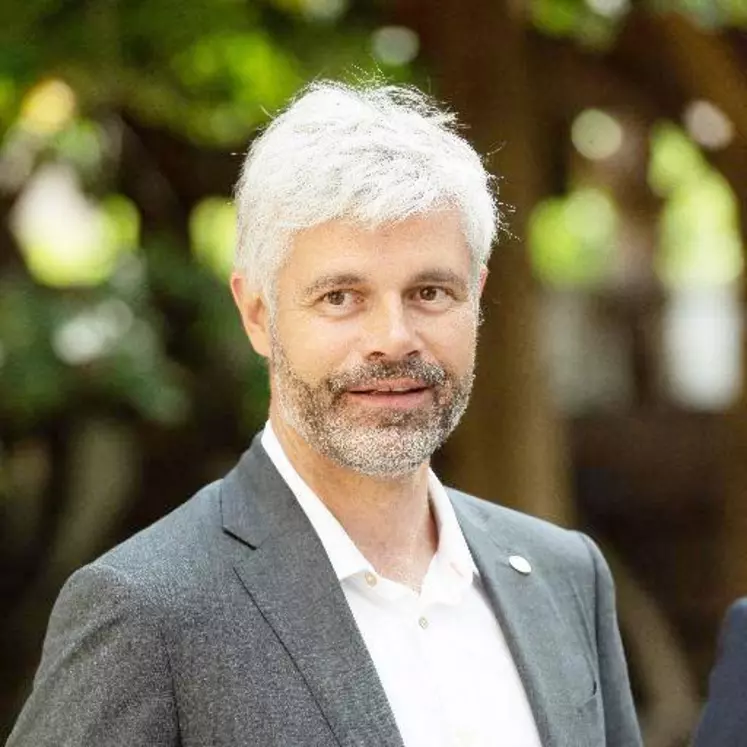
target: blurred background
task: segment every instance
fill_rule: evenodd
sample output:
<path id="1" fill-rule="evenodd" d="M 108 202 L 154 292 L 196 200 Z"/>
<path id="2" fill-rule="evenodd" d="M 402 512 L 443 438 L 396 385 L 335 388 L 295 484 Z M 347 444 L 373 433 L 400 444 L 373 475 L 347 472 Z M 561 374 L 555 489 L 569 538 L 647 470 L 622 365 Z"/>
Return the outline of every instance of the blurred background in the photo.
<path id="1" fill-rule="evenodd" d="M 471 411 L 436 463 L 447 482 L 485 497 L 590 532 L 603 546 L 617 579 L 620 616 L 648 747 L 685 745 L 706 688 L 720 619 L 730 599 L 747 593 L 747 399 L 745 395 L 745 211 L 747 207 L 747 0 L 82 0 L 3 0 L 0 10 L 0 702 L 0 739 L 6 736 L 29 688 L 51 604 L 70 572 L 160 516 L 229 468 L 265 420 L 267 372 L 246 343 L 227 291 L 235 217 L 230 195 L 247 145 L 273 112 L 309 80 L 320 77 L 365 78 L 373 74 L 422 87 L 458 112 L 470 137 L 497 175 L 505 223 L 486 290 L 477 383 Z"/>

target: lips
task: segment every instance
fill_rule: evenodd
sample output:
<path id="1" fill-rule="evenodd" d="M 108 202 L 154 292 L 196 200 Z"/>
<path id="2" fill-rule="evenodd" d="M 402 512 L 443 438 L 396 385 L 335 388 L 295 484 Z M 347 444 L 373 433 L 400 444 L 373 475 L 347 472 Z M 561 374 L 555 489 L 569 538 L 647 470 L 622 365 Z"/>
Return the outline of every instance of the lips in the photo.
<path id="1" fill-rule="evenodd" d="M 432 403 L 432 386 L 419 379 L 393 379 L 389 380 L 369 381 L 364 384 L 357 384 L 345 389 L 345 394 L 349 400 L 367 408 L 390 410 L 403 412 L 422 409 Z"/>
<path id="2" fill-rule="evenodd" d="M 388 380 L 377 382 L 370 382 L 363 385 L 359 385 L 349 388 L 347 391 L 353 394 L 383 394 L 387 395 L 406 394 L 416 392 L 420 392 L 428 388 L 428 385 L 421 381 L 410 379 L 401 379 L 397 380 Z"/>

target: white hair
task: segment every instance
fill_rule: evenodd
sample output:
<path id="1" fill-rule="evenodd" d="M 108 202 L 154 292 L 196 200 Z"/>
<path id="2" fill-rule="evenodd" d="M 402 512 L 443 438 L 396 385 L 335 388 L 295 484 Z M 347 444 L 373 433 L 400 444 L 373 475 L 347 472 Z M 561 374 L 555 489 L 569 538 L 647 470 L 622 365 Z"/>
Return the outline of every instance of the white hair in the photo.
<path id="1" fill-rule="evenodd" d="M 294 233 L 336 219 L 348 219 L 373 228 L 442 208 L 455 208 L 460 214 L 465 237 L 476 268 L 486 265 L 495 235 L 498 216 L 491 178 L 475 150 L 457 131 L 456 119 L 415 88 L 389 85 L 369 85 L 354 88 L 337 82 L 322 81 L 311 84 L 255 139 L 248 152 L 236 190 L 238 218 L 235 265 L 252 287 L 272 300 L 275 277 L 287 255 Z"/>

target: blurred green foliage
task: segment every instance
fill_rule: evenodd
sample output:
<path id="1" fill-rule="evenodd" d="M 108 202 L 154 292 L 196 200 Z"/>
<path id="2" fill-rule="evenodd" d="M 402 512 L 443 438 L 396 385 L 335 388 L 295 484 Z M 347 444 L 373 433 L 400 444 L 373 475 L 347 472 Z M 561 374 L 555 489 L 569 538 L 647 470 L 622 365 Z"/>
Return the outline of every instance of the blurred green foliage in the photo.
<path id="1" fill-rule="evenodd" d="M 680 129 L 671 124 L 660 124 L 652 134 L 652 154 L 649 177 L 652 188 L 666 200 L 661 215 L 660 243 L 656 258 L 656 271 L 666 286 L 670 287 L 720 285 L 735 281 L 743 270 L 743 250 L 740 233 L 738 204 L 733 192 L 724 177 L 711 166 L 693 141 Z"/>
<path id="2" fill-rule="evenodd" d="M 612 43 L 617 30 L 628 9 L 627 0 L 610 0 L 599 2 L 587 2 L 587 0 L 531 0 L 530 9 L 532 21 L 541 32 L 554 37 L 569 38 L 585 46 L 596 47 L 606 47 Z"/>
<path id="3" fill-rule="evenodd" d="M 728 182 L 707 160 L 699 147 L 683 130 L 671 123 L 661 123 L 652 130 L 648 181 L 652 191 L 662 199 L 659 239 L 653 261 L 653 270 L 664 286 L 669 288 L 723 285 L 736 281 L 743 270 L 743 251 L 737 200 Z M 616 276 L 623 265 L 619 233 L 619 218 L 613 197 L 600 188 L 588 185 L 572 188 L 564 195 L 546 199 L 536 206 L 529 221 L 528 240 L 533 266 L 538 279 L 549 286 L 588 289 L 601 289 L 620 281 Z"/>
<path id="4" fill-rule="evenodd" d="M 649 0 L 652 8 L 662 12 L 677 11 L 688 15 L 695 19 L 699 24 L 705 27 L 747 27 L 747 2 L 743 0 Z"/>
<path id="5" fill-rule="evenodd" d="M 561 287 L 596 287 L 604 285 L 612 280 L 616 256 L 616 246 L 618 219 L 614 203 L 610 196 L 598 189 L 586 187 L 574 190 L 565 196 L 547 199 L 538 205 L 533 212 L 529 224 L 529 243 L 535 274 L 543 283 Z"/>
<path id="6" fill-rule="evenodd" d="M 539 31 L 550 36 L 571 39 L 586 47 L 606 49 L 613 44 L 617 33 L 634 6 L 633 0 L 530 0 L 529 8 L 532 21 Z M 733 27 L 747 27 L 747 0 L 646 0 L 638 5 L 656 13 L 682 13 L 696 21 L 699 25 L 710 28 Z"/>
<path id="7" fill-rule="evenodd" d="M 261 123 L 304 83 L 314 77 L 349 75 L 352 69 L 364 74 L 387 67 L 371 55 L 370 36 L 379 15 L 375 3 L 363 2 L 348 10 L 343 0 L 209 0 L 144 0 L 81 2 L 6 0 L 0 13 L 2 46 L 0 50 L 0 117 L 7 128 L 15 118 L 26 88 L 47 76 L 60 77 L 72 86 L 86 110 L 125 109 L 149 123 L 167 126 L 199 142 L 221 146 L 243 144 Z M 408 77 L 408 69 L 386 69 L 387 76 Z"/>
<path id="8" fill-rule="evenodd" d="M 208 197 L 194 208 L 190 220 L 191 247 L 197 260 L 214 271 L 219 278 L 228 277 L 233 262 L 234 239 L 236 220 L 236 210 L 234 205 L 224 198 Z"/>

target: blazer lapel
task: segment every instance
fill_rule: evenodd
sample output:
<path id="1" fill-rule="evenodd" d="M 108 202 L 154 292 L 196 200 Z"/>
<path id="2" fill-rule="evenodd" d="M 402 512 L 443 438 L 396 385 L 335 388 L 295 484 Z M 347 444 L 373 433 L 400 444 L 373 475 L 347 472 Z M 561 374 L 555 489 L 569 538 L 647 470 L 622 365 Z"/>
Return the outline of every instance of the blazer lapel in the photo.
<path id="1" fill-rule="evenodd" d="M 374 666 L 322 544 L 296 500 L 256 438 L 236 469 L 224 481 L 221 496 L 224 530 L 247 546 L 236 555 L 235 569 L 249 594 L 292 658 L 342 747 L 403 747 L 392 712 Z"/>
<path id="2" fill-rule="evenodd" d="M 478 517 L 464 511 L 455 503 L 458 519 L 480 574 L 481 581 L 498 619 L 529 699 L 542 744 L 546 747 L 587 744 L 584 734 L 574 734 L 578 708 L 584 704 L 573 697 L 577 693 L 583 700 L 594 694 L 595 686 L 591 665 L 581 652 L 577 635 L 559 613 L 551 587 L 535 564 L 531 573 L 525 575 L 514 570 L 507 560 L 513 555 L 522 555 L 532 564 L 532 553 L 529 548 L 512 546 L 499 527 L 485 525 Z"/>

